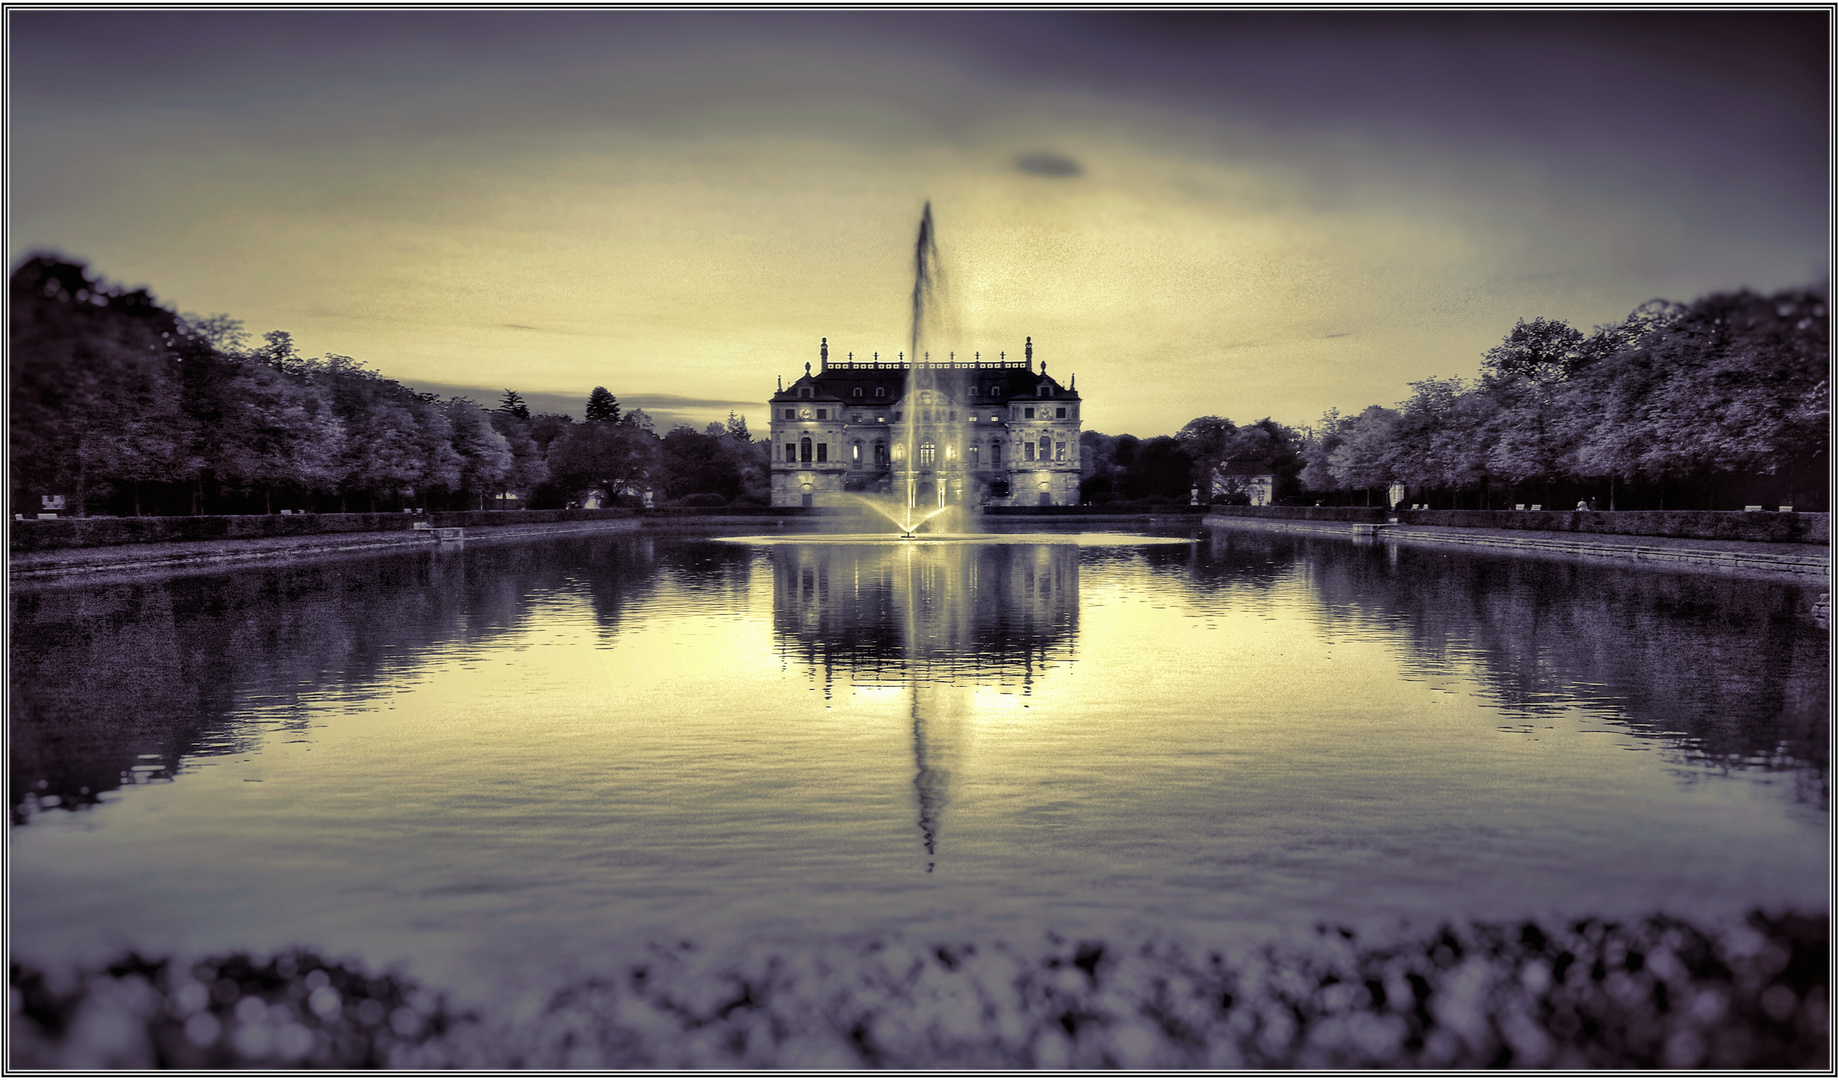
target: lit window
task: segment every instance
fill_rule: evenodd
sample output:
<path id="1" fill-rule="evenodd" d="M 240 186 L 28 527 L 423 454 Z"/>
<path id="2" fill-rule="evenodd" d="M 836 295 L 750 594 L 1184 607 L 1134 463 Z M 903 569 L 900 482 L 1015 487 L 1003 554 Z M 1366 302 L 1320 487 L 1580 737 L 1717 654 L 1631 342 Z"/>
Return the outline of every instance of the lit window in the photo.
<path id="1" fill-rule="evenodd" d="M 979 461 L 979 445 L 973 444 L 967 447 L 968 459 L 974 469 Z"/>
<path id="2" fill-rule="evenodd" d="M 851 462 L 859 465 L 862 460 L 862 442 L 859 440 L 852 442 L 851 451 Z"/>
<path id="3" fill-rule="evenodd" d="M 1000 422 L 999 416 L 993 413 L 990 417 L 990 422 Z"/>
<path id="4" fill-rule="evenodd" d="M 919 456 L 918 460 L 921 466 L 928 466 L 934 464 L 936 453 L 935 445 L 929 441 L 921 444 L 918 452 Z"/>

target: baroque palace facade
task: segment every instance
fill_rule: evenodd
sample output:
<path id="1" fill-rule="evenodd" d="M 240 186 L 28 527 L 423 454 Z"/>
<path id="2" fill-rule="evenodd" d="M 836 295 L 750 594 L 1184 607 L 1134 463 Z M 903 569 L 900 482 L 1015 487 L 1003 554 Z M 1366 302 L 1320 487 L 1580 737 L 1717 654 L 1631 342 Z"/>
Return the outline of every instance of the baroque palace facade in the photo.
<path id="1" fill-rule="evenodd" d="M 1075 505 L 1079 502 L 1080 400 L 1071 383 L 1064 387 L 1047 374 L 1045 360 L 1036 371 L 1031 337 L 1020 360 L 951 357 L 942 362 L 879 359 L 831 362 L 826 338 L 820 346 L 819 364 L 770 398 L 773 506 L 847 505 L 853 495 L 906 496 L 910 474 L 918 505 Z"/>

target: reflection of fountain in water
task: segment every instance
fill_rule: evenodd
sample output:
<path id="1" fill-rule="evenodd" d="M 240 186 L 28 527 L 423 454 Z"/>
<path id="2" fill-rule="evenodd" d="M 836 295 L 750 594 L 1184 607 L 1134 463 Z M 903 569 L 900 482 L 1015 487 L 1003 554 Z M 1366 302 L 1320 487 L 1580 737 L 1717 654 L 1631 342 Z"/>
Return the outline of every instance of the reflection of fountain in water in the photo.
<path id="1" fill-rule="evenodd" d="M 904 688 L 913 746 L 917 822 L 930 873 L 934 870 L 953 787 L 974 730 L 974 691 L 993 686 L 1027 699 L 1036 682 L 1053 664 L 1070 661 L 1077 628 L 1079 548 L 1068 544 L 903 543 L 789 544 L 773 548 L 775 577 L 774 630 L 782 645 L 829 679 L 839 674 L 857 686 Z"/>

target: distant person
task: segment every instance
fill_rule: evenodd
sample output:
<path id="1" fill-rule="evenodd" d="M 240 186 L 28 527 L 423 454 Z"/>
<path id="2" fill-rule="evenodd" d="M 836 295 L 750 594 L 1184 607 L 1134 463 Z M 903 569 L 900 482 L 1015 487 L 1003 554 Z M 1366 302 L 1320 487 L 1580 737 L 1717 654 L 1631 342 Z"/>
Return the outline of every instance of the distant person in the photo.
<path id="1" fill-rule="evenodd" d="M 1579 500 L 1575 509 L 1582 512 L 1593 508 L 1585 500 Z"/>

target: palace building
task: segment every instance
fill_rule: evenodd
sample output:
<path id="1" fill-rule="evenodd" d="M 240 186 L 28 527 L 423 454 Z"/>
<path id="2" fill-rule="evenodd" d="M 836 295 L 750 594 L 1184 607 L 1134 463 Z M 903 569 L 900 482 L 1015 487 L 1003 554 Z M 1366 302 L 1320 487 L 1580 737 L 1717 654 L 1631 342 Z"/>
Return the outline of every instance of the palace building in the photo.
<path id="1" fill-rule="evenodd" d="M 906 497 L 911 489 L 916 505 L 1077 505 L 1079 489 L 1080 399 L 1071 382 L 1064 386 L 1047 374 L 1045 360 L 1036 371 L 1031 337 L 1020 360 L 948 357 L 944 362 L 921 356 L 917 365 L 906 358 L 832 361 L 824 338 L 815 373 L 807 362 L 803 376 L 777 390 L 770 401 L 772 503 L 776 506 L 845 505 L 856 494 Z"/>

